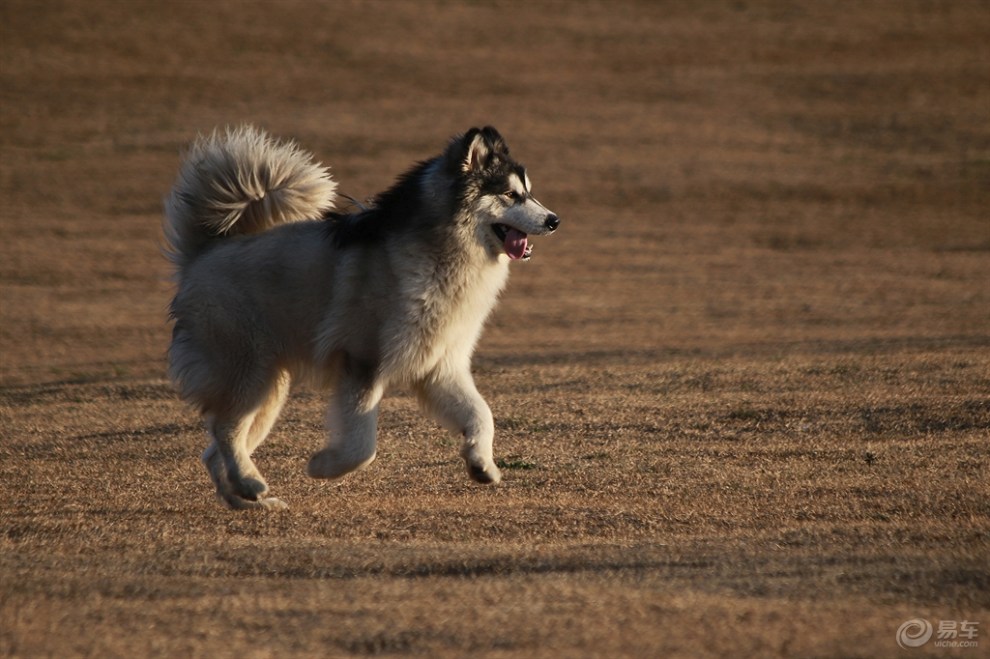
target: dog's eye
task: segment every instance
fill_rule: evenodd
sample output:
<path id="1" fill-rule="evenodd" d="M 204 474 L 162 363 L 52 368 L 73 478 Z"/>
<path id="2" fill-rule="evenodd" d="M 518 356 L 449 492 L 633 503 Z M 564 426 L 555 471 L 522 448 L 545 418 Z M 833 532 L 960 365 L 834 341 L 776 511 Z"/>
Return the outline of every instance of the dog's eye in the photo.
<path id="1" fill-rule="evenodd" d="M 513 202 L 517 202 L 521 200 L 521 195 L 513 190 L 508 190 L 510 191 L 505 192 L 503 196 L 509 200 Z"/>

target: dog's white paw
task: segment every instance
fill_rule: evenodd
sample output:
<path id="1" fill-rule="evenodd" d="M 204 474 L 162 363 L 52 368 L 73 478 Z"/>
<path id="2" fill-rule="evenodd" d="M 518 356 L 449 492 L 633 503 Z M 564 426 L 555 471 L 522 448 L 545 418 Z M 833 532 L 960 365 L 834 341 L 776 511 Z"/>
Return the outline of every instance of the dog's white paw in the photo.
<path id="1" fill-rule="evenodd" d="M 474 481 L 484 484 L 497 484 L 502 480 L 501 472 L 495 464 L 490 462 L 486 464 L 479 464 L 467 461 L 467 469 L 470 476 Z"/>
<path id="2" fill-rule="evenodd" d="M 285 510 L 289 508 L 286 502 L 276 497 L 267 497 L 258 501 L 263 508 L 270 510 Z"/>
<path id="3" fill-rule="evenodd" d="M 229 507 L 235 510 L 253 510 L 257 509 L 278 510 L 283 510 L 288 509 L 287 503 L 280 499 L 275 497 L 266 497 L 253 500 L 244 498 L 234 495 L 225 495 L 221 494 L 220 497 Z"/>

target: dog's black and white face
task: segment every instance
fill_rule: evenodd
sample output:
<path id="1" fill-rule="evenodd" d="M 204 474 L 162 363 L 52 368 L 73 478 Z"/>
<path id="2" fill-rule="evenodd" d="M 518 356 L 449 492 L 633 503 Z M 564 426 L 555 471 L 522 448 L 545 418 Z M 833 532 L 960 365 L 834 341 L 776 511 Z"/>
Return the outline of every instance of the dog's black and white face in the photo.
<path id="1" fill-rule="evenodd" d="M 504 254 L 511 260 L 527 260 L 531 256 L 532 246 L 528 241 L 529 235 L 541 235 L 553 232 L 559 226 L 559 218 L 532 196 L 531 182 L 524 167 L 510 157 L 508 147 L 493 127 L 473 128 L 451 147 L 460 154 L 460 175 L 464 177 L 463 202 L 471 208 L 471 214 L 477 223 L 475 229 L 478 239 L 494 259 Z"/>

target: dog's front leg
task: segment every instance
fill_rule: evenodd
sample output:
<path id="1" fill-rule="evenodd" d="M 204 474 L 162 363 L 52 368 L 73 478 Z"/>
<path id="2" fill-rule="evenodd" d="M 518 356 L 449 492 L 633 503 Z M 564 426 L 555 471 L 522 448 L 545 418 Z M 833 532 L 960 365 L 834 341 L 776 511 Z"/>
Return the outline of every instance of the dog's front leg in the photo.
<path id="1" fill-rule="evenodd" d="M 476 388 L 468 367 L 451 372 L 443 371 L 434 373 L 416 385 L 417 396 L 424 410 L 451 432 L 460 435 L 463 440 L 461 452 L 471 478 L 481 483 L 498 483 L 501 479 L 501 474 L 493 459 L 494 420 L 489 407 Z"/>
<path id="2" fill-rule="evenodd" d="M 377 448 L 376 434 L 379 405 L 383 392 L 381 386 L 374 381 L 372 369 L 345 357 L 336 375 L 326 417 L 328 437 L 326 448 L 314 454 L 308 464 L 308 474 L 314 478 L 337 478 L 366 466 L 375 459 Z"/>

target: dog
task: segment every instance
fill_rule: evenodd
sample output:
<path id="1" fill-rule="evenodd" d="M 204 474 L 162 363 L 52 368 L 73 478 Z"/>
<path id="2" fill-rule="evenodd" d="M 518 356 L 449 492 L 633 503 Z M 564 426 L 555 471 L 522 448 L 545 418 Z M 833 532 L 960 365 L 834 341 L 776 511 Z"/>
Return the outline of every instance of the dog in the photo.
<path id="1" fill-rule="evenodd" d="M 469 366 L 482 329 L 507 281 L 510 261 L 529 260 L 533 249 L 528 236 L 548 234 L 558 229 L 559 217 L 534 198 L 526 169 L 513 158 L 503 137 L 492 127 L 474 128 L 452 139 L 440 155 L 418 163 L 366 206 L 357 203 L 352 212 L 335 212 L 336 185 L 326 168 L 292 141 L 280 140 L 248 125 L 199 136 L 189 151 L 165 205 L 164 232 L 167 255 L 175 266 L 177 287 L 169 310 L 174 332 L 168 352 L 168 373 L 182 398 L 200 409 L 211 441 L 201 457 L 221 499 L 233 509 L 284 508 L 287 504 L 274 496 L 250 456 L 271 431 L 295 378 L 310 378 L 329 389 L 326 445 L 309 459 L 307 471 L 312 478 L 334 479 L 369 465 L 376 457 L 379 402 L 395 386 L 411 387 L 424 411 L 462 439 L 460 452 L 471 478 L 480 483 L 497 483 L 502 476 L 493 458 L 494 421 L 489 407 L 476 388 Z"/>

